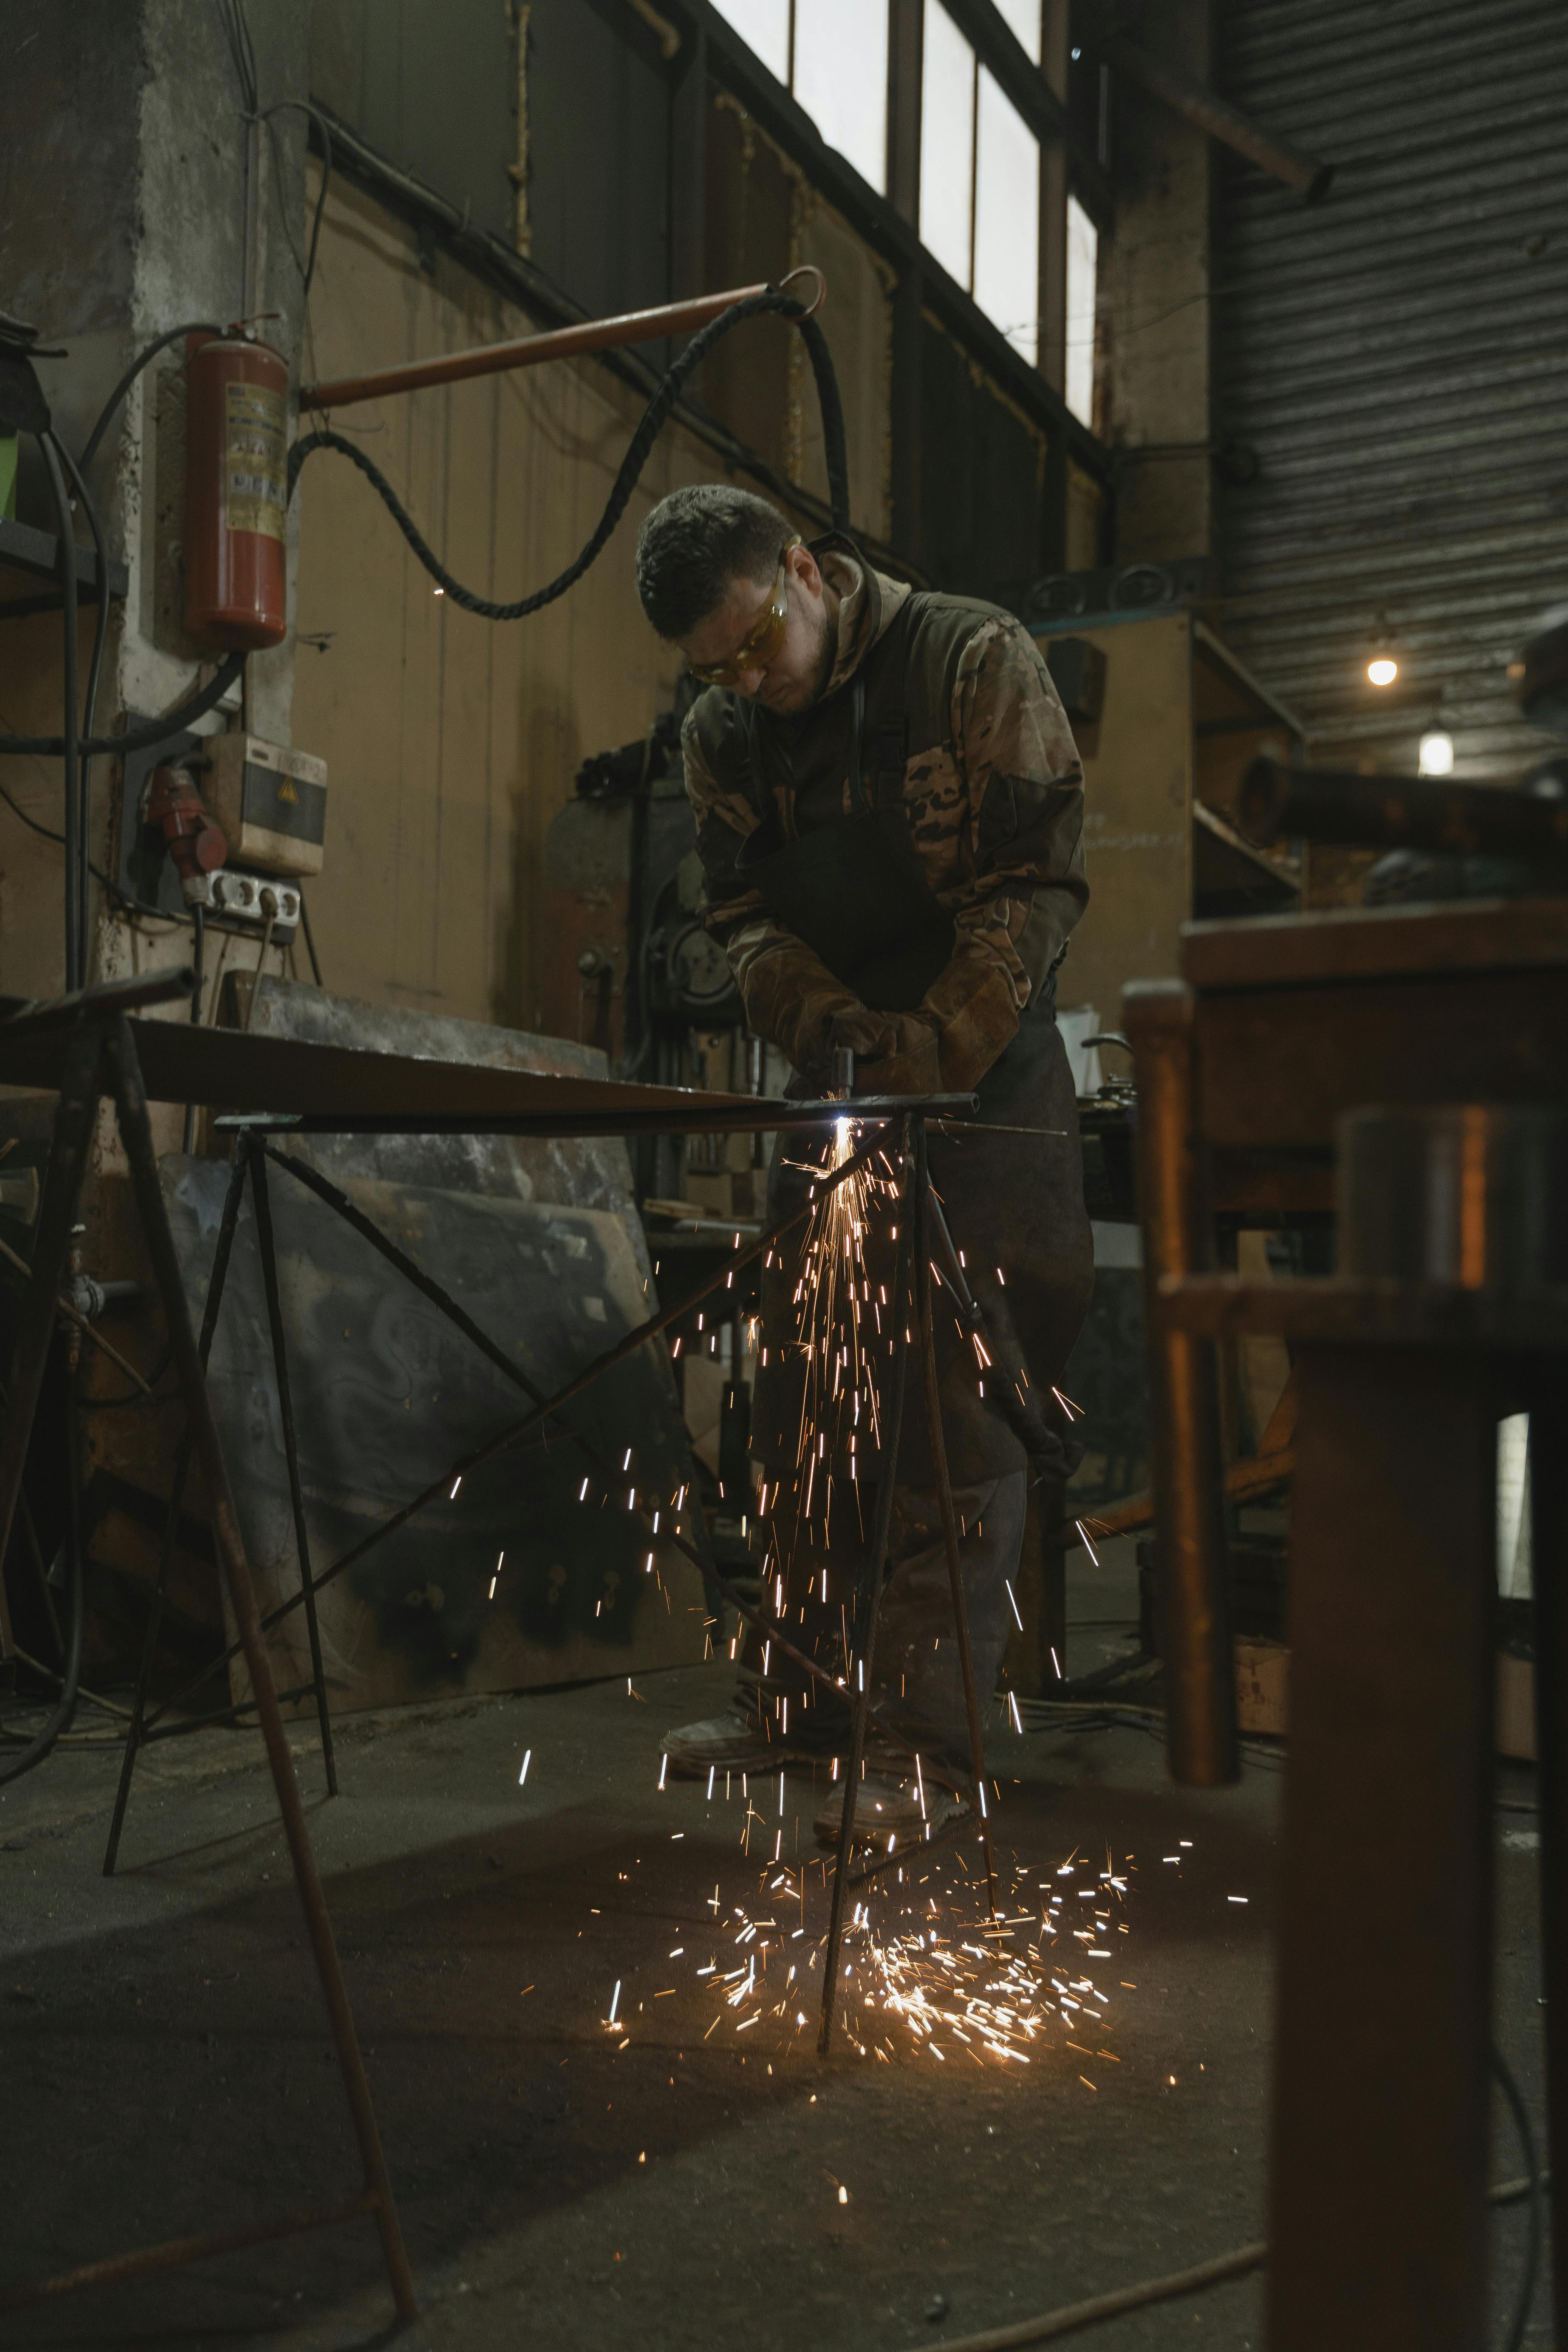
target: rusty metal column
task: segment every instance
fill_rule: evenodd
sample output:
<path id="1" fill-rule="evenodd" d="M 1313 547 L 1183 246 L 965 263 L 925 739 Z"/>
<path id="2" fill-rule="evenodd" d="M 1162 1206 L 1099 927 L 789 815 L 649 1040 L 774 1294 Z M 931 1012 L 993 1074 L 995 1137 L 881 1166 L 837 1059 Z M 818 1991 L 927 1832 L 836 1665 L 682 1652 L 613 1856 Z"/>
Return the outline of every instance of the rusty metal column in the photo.
<path id="1" fill-rule="evenodd" d="M 1546 2011 L 1549 2193 L 1556 2346 L 1568 2346 L 1568 1597 L 1563 1587 L 1568 1559 L 1568 1374 L 1556 1363 L 1533 1383 L 1531 1402 L 1531 1571 L 1535 1625 L 1535 1696 L 1540 1812 L 1540 1891 Z"/>
<path id="2" fill-rule="evenodd" d="M 1477 1352 L 1311 1345 L 1299 1356 L 1301 1402 L 1289 1569 L 1291 1598 L 1290 1738 L 1286 1777 L 1270 2186 L 1268 2346 L 1280 2352 L 1481 2352 L 1488 2340 L 1486 2200 L 1490 2011 L 1496 1398 L 1492 1369 Z"/>
<path id="3" fill-rule="evenodd" d="M 1124 1025 L 1133 1049 L 1137 1091 L 1137 1181 L 1143 1249 L 1145 1339 L 1151 1408 L 1152 1471 L 1167 1675 L 1167 1749 L 1171 1772 L 1180 1785 L 1212 1788 L 1239 1776 L 1235 1675 L 1221 1505 L 1222 1476 L 1214 1342 L 1164 1327 L 1159 1295 L 1161 1279 L 1205 1271 L 1211 1251 L 1198 1150 L 1194 999 L 1184 982 L 1132 983 L 1124 993 Z"/>

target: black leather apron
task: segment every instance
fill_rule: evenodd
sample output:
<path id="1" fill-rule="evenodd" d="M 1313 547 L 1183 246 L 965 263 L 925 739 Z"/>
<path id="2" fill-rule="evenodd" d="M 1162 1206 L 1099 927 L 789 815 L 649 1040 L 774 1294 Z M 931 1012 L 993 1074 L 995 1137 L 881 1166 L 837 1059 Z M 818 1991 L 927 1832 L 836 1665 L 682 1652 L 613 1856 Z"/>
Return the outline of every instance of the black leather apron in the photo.
<path id="1" fill-rule="evenodd" d="M 794 778 L 785 797 L 789 814 L 783 825 L 764 772 L 770 759 L 790 763 L 790 751 L 752 703 L 742 706 L 749 753 L 747 788 L 762 820 L 736 856 L 736 875 L 759 894 L 773 918 L 812 950 L 831 972 L 873 1010 L 914 1011 L 953 954 L 955 928 L 925 880 L 905 813 L 903 789 L 907 740 L 903 686 L 910 625 L 924 598 L 908 599 L 848 687 L 850 726 L 848 776 L 851 814 L 801 835 L 795 831 Z M 868 803 L 863 773 L 869 672 L 876 715 L 873 747 L 874 807 Z"/>

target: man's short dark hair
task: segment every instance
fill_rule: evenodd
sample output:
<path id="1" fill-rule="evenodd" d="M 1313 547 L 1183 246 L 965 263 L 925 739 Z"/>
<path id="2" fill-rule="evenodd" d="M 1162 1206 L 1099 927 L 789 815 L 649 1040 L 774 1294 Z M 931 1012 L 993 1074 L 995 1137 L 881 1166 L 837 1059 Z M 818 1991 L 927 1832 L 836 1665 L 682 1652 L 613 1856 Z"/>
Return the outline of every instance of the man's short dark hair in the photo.
<path id="1" fill-rule="evenodd" d="M 660 501 L 645 519 L 638 534 L 636 561 L 638 592 L 647 618 L 661 637 L 672 641 L 688 635 L 721 604 L 734 579 L 771 580 L 784 547 L 793 534 L 783 516 L 763 498 L 730 485 L 708 484 L 679 488 Z"/>

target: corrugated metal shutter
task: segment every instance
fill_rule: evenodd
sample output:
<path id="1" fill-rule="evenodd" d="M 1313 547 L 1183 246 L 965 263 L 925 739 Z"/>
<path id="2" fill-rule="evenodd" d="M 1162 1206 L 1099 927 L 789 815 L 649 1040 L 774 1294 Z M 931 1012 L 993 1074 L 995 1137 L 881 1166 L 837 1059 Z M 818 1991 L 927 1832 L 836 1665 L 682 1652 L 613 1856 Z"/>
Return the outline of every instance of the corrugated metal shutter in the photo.
<path id="1" fill-rule="evenodd" d="M 1306 723 L 1318 754 L 1412 765 L 1422 729 L 1439 724 L 1454 736 L 1457 772 L 1475 777 L 1516 777 L 1543 748 L 1513 711 L 1504 670 L 1542 611 L 1568 594 L 1568 5 L 1548 0 L 1221 0 L 1216 78 L 1235 104 L 1339 168 L 1330 195 L 1317 207 L 1226 156 L 1220 170 L 1215 253 L 1215 410 L 1217 430 L 1241 446 L 1221 457 L 1220 531 L 1226 636 Z M 1369 649 L 1384 621 L 1401 674 L 1383 697 L 1364 680 Z"/>

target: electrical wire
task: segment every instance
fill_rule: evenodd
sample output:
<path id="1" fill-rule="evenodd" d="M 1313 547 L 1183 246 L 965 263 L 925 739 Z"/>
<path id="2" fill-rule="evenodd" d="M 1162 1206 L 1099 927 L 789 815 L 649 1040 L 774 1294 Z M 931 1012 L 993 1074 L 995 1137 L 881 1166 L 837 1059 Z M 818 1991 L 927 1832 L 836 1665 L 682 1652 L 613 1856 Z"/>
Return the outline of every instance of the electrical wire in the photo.
<path id="1" fill-rule="evenodd" d="M 220 326 L 206 320 L 183 323 L 165 331 L 138 352 L 108 397 L 89 436 L 79 462 L 84 473 L 89 468 L 100 441 L 111 419 L 141 372 L 168 345 L 193 333 L 202 332 L 220 337 L 226 331 Z"/>
<path id="2" fill-rule="evenodd" d="M 82 847 L 79 783 L 79 756 L 78 702 L 78 596 L 74 531 L 58 443 L 47 426 L 36 436 L 47 468 L 56 509 L 63 610 L 63 707 L 65 730 L 58 745 L 64 762 L 65 925 L 65 984 L 68 994 L 84 986 L 82 943 L 79 926 L 79 871 Z"/>
<path id="3" fill-rule="evenodd" d="M 303 100 L 283 100 L 261 111 L 258 119 L 268 130 L 279 195 L 279 205 L 285 238 L 301 277 L 301 299 L 308 300 L 315 271 L 325 206 L 332 175 L 332 153 L 330 128 L 319 110 Z M 303 256 L 295 246 L 281 193 L 285 179 L 273 118 L 281 111 L 300 111 L 315 126 L 321 141 L 323 169 L 308 247 Z"/>
<path id="4" fill-rule="evenodd" d="M 300 924 L 304 935 L 305 942 L 316 985 L 320 988 L 323 986 L 321 968 L 314 942 L 303 889 L 302 886 L 299 890 Z"/>
<path id="5" fill-rule="evenodd" d="M 63 834 L 40 823 L 25 811 L 4 785 L 0 783 L 0 797 L 25 825 L 37 835 L 58 845 L 63 845 L 64 837 Z M 89 870 L 92 876 L 107 887 L 112 887 L 110 878 L 102 869 L 89 862 Z"/>
<path id="6" fill-rule="evenodd" d="M 98 593 L 93 646 L 89 667 L 83 719 L 87 738 L 92 737 L 109 619 L 110 604 L 107 541 L 99 512 L 81 471 L 63 444 L 56 444 L 86 514 L 96 551 Z M 79 779 L 79 866 L 76 880 L 78 898 L 78 926 L 85 984 L 89 961 L 91 813 L 90 755 L 80 755 Z"/>
<path id="7" fill-rule="evenodd" d="M 160 745 L 176 734 L 187 730 L 196 718 L 203 716 L 226 696 L 242 675 L 247 654 L 243 651 L 228 655 L 211 681 L 165 717 L 153 720 L 120 735 L 91 738 L 76 743 L 78 753 L 118 755 Z M 64 736 L 25 737 L 0 733 L 0 754 L 61 758 L 65 751 Z"/>

